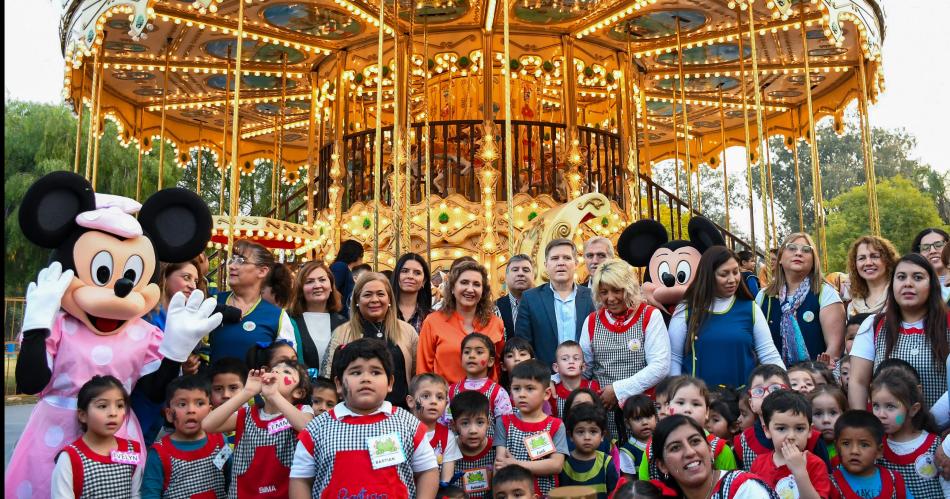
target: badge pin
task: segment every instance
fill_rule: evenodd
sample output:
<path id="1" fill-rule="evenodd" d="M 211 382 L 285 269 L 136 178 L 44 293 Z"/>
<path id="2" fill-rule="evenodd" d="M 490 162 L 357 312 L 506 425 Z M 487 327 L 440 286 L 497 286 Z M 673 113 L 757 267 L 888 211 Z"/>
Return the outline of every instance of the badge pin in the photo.
<path id="1" fill-rule="evenodd" d="M 811 322 L 815 319 L 815 315 L 814 312 L 810 311 L 806 311 L 803 315 L 803 320 L 810 323 Z"/>
<path id="2" fill-rule="evenodd" d="M 243 329 L 248 332 L 254 331 L 256 329 L 256 325 L 257 324 L 252 321 L 248 321 L 243 324 Z"/>

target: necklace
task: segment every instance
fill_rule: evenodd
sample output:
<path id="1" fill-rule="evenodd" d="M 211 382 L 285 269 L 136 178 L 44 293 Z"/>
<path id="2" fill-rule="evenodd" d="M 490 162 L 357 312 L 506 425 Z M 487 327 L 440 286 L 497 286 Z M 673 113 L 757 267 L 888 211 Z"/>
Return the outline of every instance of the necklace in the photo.
<path id="1" fill-rule="evenodd" d="M 378 325 L 370 321 L 365 321 L 364 319 L 364 324 L 371 326 L 372 330 L 376 331 L 374 336 L 377 338 L 383 338 L 383 329 L 381 325 Z"/>

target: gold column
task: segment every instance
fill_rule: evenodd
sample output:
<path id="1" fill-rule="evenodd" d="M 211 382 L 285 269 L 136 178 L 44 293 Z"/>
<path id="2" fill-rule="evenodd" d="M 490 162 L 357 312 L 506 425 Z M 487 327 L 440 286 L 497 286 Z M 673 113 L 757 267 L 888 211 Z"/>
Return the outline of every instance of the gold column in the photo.
<path id="1" fill-rule="evenodd" d="M 274 162 L 272 186 L 272 201 L 274 212 L 274 217 L 280 219 L 280 194 L 279 179 L 282 166 L 283 138 L 283 128 L 285 124 L 286 93 L 287 81 L 286 67 L 287 63 L 287 55 L 285 51 L 282 55 L 282 76 L 281 97 L 279 109 L 279 127 L 275 127 L 276 141 L 275 160 Z"/>
<path id="2" fill-rule="evenodd" d="M 221 166 L 219 170 L 220 176 L 219 209 L 219 215 L 224 216 L 224 203 L 225 181 L 228 170 L 227 150 L 228 122 L 227 116 L 230 91 L 231 68 L 230 67 L 231 49 L 230 44 L 227 48 L 225 80 L 225 92 L 224 107 L 222 115 L 223 126 L 222 135 L 222 157 Z"/>
<path id="3" fill-rule="evenodd" d="M 142 133 L 144 109 L 136 109 L 135 116 L 136 114 L 136 129 L 133 137 L 139 137 L 136 149 L 137 149 L 137 165 L 136 188 L 136 193 L 135 198 L 138 202 L 141 198 L 142 170 L 142 148 L 140 135 Z"/>
<path id="4" fill-rule="evenodd" d="M 77 124 L 75 144 L 75 148 L 73 169 L 73 173 L 78 173 L 79 169 L 81 138 L 81 128 L 84 104 L 83 101 L 83 95 L 85 87 L 86 74 L 85 67 L 81 67 L 81 79 L 78 99 L 75 101 L 78 103 L 77 108 Z M 96 70 L 93 67 L 93 72 Z"/>
<path id="5" fill-rule="evenodd" d="M 511 134 L 511 80 L 509 18 L 509 9 L 506 2 L 503 6 L 503 29 L 504 61 L 502 66 L 505 70 L 503 76 L 505 119 L 505 167 L 508 223 L 508 244 L 509 256 L 515 255 L 515 230 L 513 218 L 513 199 L 514 195 L 513 184 L 513 142 L 518 139 Z M 571 59 L 571 66 L 573 69 L 573 59 Z"/>
<path id="6" fill-rule="evenodd" d="M 799 218 L 800 232 L 804 232 L 803 209 L 799 168 L 799 141 L 800 119 L 800 110 L 796 110 L 796 113 L 791 116 L 794 118 L 798 115 L 799 119 L 793 121 L 794 135 L 792 142 L 793 163 L 795 180 L 796 194 Z M 806 84 L 810 84 L 810 75 L 806 75 Z"/>
<path id="7" fill-rule="evenodd" d="M 199 122 L 198 141 L 197 167 L 196 178 L 196 194 L 201 195 L 201 183 L 202 161 L 203 159 L 202 142 L 203 122 Z"/>
<path id="8" fill-rule="evenodd" d="M 238 30 L 236 36 L 236 58 L 234 78 L 234 103 L 232 113 L 231 157 L 230 200 L 228 242 L 228 257 L 233 256 L 234 224 L 235 220 L 238 215 L 239 197 L 239 179 L 240 175 L 238 170 L 239 152 L 239 115 L 240 101 L 242 54 L 244 31 L 244 1 L 238 1 L 239 8 L 238 19 Z"/>
<path id="9" fill-rule="evenodd" d="M 94 191 L 96 189 L 98 168 L 99 152 L 101 137 L 100 128 L 105 128 L 102 125 L 101 110 L 101 106 L 103 82 L 105 77 L 104 72 L 104 65 L 100 59 L 99 65 L 100 67 L 100 74 L 98 80 L 96 89 L 95 126 L 93 134 L 93 148 L 92 167 L 91 184 Z M 104 39 L 102 47 L 104 47 L 105 42 Z"/>
<path id="10" fill-rule="evenodd" d="M 703 144 L 701 136 L 697 136 L 696 139 L 698 143 L 698 153 L 699 153 L 695 172 L 696 174 L 696 183 L 697 205 L 698 207 L 696 211 L 702 211 L 702 200 L 701 177 L 701 169 L 704 157 L 703 152 Z"/>
<path id="11" fill-rule="evenodd" d="M 756 117 L 759 148 L 759 165 L 761 198 L 763 213 L 765 244 L 767 248 L 772 246 L 769 230 L 769 219 L 768 208 L 766 198 L 768 194 L 768 187 L 765 174 L 765 168 L 761 161 L 762 156 L 767 154 L 767 138 L 763 127 L 762 110 L 758 69 L 756 35 L 754 21 L 754 10 L 753 5 L 751 2 L 748 7 L 750 46 L 752 60 L 753 86 L 753 96 L 756 109 Z"/>
<path id="12" fill-rule="evenodd" d="M 168 88 L 169 57 L 171 49 L 172 37 L 167 37 L 166 42 L 163 75 L 162 100 L 162 106 L 160 130 L 159 155 L 157 190 L 161 190 L 163 186 L 164 160 L 165 136 L 166 108 Z M 240 47 L 237 52 L 240 54 Z"/>
<path id="13" fill-rule="evenodd" d="M 684 137 L 684 150 L 686 158 L 685 167 L 685 175 L 687 183 L 687 191 L 689 208 L 692 213 L 694 210 L 690 172 L 692 159 L 690 153 L 689 128 L 687 109 L 687 101 L 685 91 L 685 81 L 683 69 L 683 65 L 680 18 L 676 15 L 676 37 L 678 60 L 679 83 L 682 106 L 682 114 Z M 676 140 L 675 125 L 674 123 L 674 140 Z M 675 114 L 675 104 L 672 112 Z M 675 96 L 675 88 L 673 92 Z"/>
<path id="14" fill-rule="evenodd" d="M 824 222 L 823 196 L 821 184 L 819 159 L 811 87 L 811 74 L 808 50 L 805 15 L 805 5 L 804 2 L 801 6 L 801 35 L 802 47 L 805 70 L 805 88 L 809 125 L 812 172 L 815 219 L 815 230 L 817 237 L 823 269 L 827 270 L 827 253 Z"/>
<path id="15" fill-rule="evenodd" d="M 723 100 L 722 83 L 718 87 L 719 112 L 720 122 L 720 140 L 722 151 L 722 160 L 721 165 L 723 177 L 723 188 L 725 204 L 725 224 L 727 231 L 732 232 L 730 220 L 730 204 L 729 187 L 727 170 L 726 147 L 727 147 L 724 129 L 725 118 L 724 111 Z"/>
<path id="16" fill-rule="evenodd" d="M 318 75 L 316 71 L 309 72 L 310 79 L 311 93 L 308 133 L 307 161 L 308 165 L 307 178 L 307 200 L 306 204 L 307 214 L 306 221 L 307 227 L 313 227 L 313 212 L 314 208 L 313 201 L 315 176 L 319 162 L 319 150 L 322 145 L 322 133 L 321 136 L 321 143 L 317 150 L 318 157 L 316 163 L 314 161 L 314 134 L 316 126 L 316 107 L 318 95 Z M 337 95 L 339 95 L 339 89 L 337 89 Z M 322 179 L 325 183 L 327 179 Z"/>
<path id="17" fill-rule="evenodd" d="M 868 90 L 866 79 L 865 59 L 862 52 L 861 60 L 858 62 L 860 87 L 859 97 L 860 101 L 860 111 L 862 138 L 865 167 L 869 213 L 869 227 L 873 235 L 880 236 L 881 232 L 876 190 L 876 175 L 873 154 L 872 129 L 870 125 L 869 116 Z"/>
<path id="18" fill-rule="evenodd" d="M 756 254 L 756 248 L 757 244 L 755 234 L 754 199 L 752 171 L 752 157 L 751 138 L 748 120 L 748 105 L 745 64 L 744 49 L 742 33 L 742 21 L 740 12 L 736 10 L 737 22 L 737 37 L 739 50 L 740 76 L 743 120 L 745 144 L 746 152 L 745 157 L 748 189 L 750 225 L 752 252 Z M 766 246 L 763 251 L 767 253 L 768 247 Z"/>
<path id="19" fill-rule="evenodd" d="M 379 9 L 379 18 L 377 56 L 377 72 L 376 76 L 377 82 L 375 135 L 374 164 L 373 175 L 374 179 L 373 224 L 374 235 L 373 250 L 373 271 L 379 271 L 379 219 L 381 187 L 381 174 L 383 157 L 382 142 L 382 97 L 383 87 L 382 83 L 383 77 L 383 50 L 385 23 L 384 18 L 385 0 L 380 0 Z"/>
<path id="20" fill-rule="evenodd" d="M 394 69 L 391 73 L 393 84 L 393 121 L 391 159 L 393 169 L 392 176 L 390 203 L 392 220 L 394 249 L 394 257 L 398 259 L 402 250 L 402 211 L 403 207 L 401 185 L 401 160 L 402 154 L 400 150 L 402 146 L 401 137 L 402 133 L 400 97 L 400 60 L 398 36 L 398 31 L 394 31 L 393 42 L 393 57 Z M 393 5 L 394 11 L 394 19 L 398 19 L 399 11 L 399 2 L 395 1 Z M 410 17 L 415 13 L 410 10 Z"/>
<path id="21" fill-rule="evenodd" d="M 769 204 L 771 220 L 772 241 L 777 241 L 775 210 L 775 200 L 773 182 L 772 166 L 770 149 L 770 145 L 768 141 L 768 127 L 767 114 L 763 113 L 762 115 L 763 125 L 766 131 L 766 137 L 764 141 L 765 147 L 766 170 L 767 174 L 768 188 Z"/>
<path id="22" fill-rule="evenodd" d="M 652 166 L 650 135 L 649 127 L 647 101 L 646 96 L 646 78 L 642 75 L 639 80 L 640 96 L 640 104 L 642 125 L 644 137 L 644 154 L 642 171 L 652 172 Z"/>
<path id="23" fill-rule="evenodd" d="M 424 87 L 423 97 L 424 115 L 423 137 L 420 143 L 423 147 L 424 161 L 424 184 L 426 228 L 426 246 L 427 260 L 432 264 L 431 217 L 432 204 L 431 199 L 431 173 L 430 140 L 430 116 L 429 97 L 428 38 L 427 19 L 425 17 L 423 31 L 424 59 L 423 63 Z M 491 47 L 490 34 L 488 38 L 489 47 L 484 59 L 484 72 L 488 87 L 491 87 L 492 72 Z M 490 99 L 486 105 L 491 109 Z"/>
<path id="24" fill-rule="evenodd" d="M 85 172 L 85 179 L 91 179 L 91 170 L 94 135 L 96 132 L 95 122 L 98 116 L 95 111 L 97 104 L 97 87 L 100 74 L 102 70 L 99 60 L 99 51 L 97 50 L 94 55 L 92 70 L 92 80 L 90 90 L 90 112 L 88 132 Z"/>

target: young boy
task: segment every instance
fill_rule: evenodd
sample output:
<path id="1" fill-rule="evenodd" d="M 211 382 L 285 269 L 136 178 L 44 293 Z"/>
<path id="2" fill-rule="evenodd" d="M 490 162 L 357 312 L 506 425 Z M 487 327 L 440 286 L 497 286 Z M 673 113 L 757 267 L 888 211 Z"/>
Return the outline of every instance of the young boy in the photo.
<path id="1" fill-rule="evenodd" d="M 331 380 L 321 377 L 312 379 L 311 394 L 311 403 L 314 413 L 314 417 L 326 412 L 339 403 L 336 388 Z"/>
<path id="2" fill-rule="evenodd" d="M 620 471 L 629 478 L 636 480 L 640 463 L 648 442 L 652 435 L 657 423 L 657 411 L 654 403 L 647 395 L 640 394 L 628 398 L 625 402 L 623 408 L 623 417 L 629 433 L 628 441 L 619 446 L 620 466 Z"/>
<path id="3" fill-rule="evenodd" d="M 756 259 L 754 254 L 748 250 L 742 250 L 737 253 L 739 260 L 739 267 L 743 281 L 745 282 L 752 296 L 756 296 L 760 287 L 760 283 L 755 274 L 755 265 Z"/>
<path id="4" fill-rule="evenodd" d="M 906 487 L 903 478 L 899 472 L 889 470 L 876 464 L 877 459 L 882 459 L 885 429 L 879 419 L 869 412 L 860 410 L 850 410 L 843 413 L 835 423 L 835 443 L 841 463 L 833 472 L 832 483 L 842 499 L 873 498 L 890 498 L 906 492 Z"/>
<path id="5" fill-rule="evenodd" d="M 545 414 L 542 410 L 543 403 L 551 397 L 550 369 L 535 358 L 518 364 L 511 372 L 511 393 L 514 404 L 519 411 L 517 415 L 507 415 L 496 419 L 495 438 L 496 453 L 495 469 L 499 470 L 512 465 L 519 465 L 529 470 L 534 477 L 534 492 L 540 496 L 546 496 L 551 489 L 558 486 L 558 475 L 563 467 L 566 456 L 569 452 L 564 428 L 561 420 Z"/>
<path id="6" fill-rule="evenodd" d="M 734 439 L 735 456 L 740 469 L 749 471 L 752 464 L 759 455 L 766 454 L 774 450 L 771 439 L 766 436 L 761 418 L 761 408 L 763 400 L 768 394 L 781 390 L 790 391 L 790 382 L 786 371 L 778 366 L 770 364 L 762 364 L 753 369 L 750 375 L 748 385 L 749 403 L 753 416 L 753 424 Z M 807 449 L 827 464 L 829 474 L 831 470 L 827 449 L 818 430 L 812 430 L 811 435 L 807 441 Z"/>
<path id="7" fill-rule="evenodd" d="M 811 424 L 812 409 L 808 399 L 802 393 L 780 390 L 767 395 L 760 406 L 766 435 L 772 442 L 775 451 L 759 456 L 752 464 L 751 471 L 760 477 L 778 493 L 779 497 L 799 497 L 803 499 L 820 499 L 829 497 L 833 489 L 828 474 L 825 462 L 805 449 L 812 431 Z"/>
<path id="8" fill-rule="evenodd" d="M 458 447 L 462 456 L 461 460 L 456 462 L 456 467 L 462 474 L 460 484 L 469 499 L 479 499 L 491 497 L 490 489 L 492 472 L 496 454 L 493 445 L 493 441 L 488 435 L 488 429 L 492 423 L 489 417 L 490 411 L 490 400 L 483 394 L 477 391 L 464 391 L 453 397 L 450 403 L 450 410 L 453 415 L 452 424 L 457 436 Z"/>
<path id="9" fill-rule="evenodd" d="M 553 371 L 559 376 L 559 380 L 554 386 L 554 399 L 553 416 L 561 418 L 564 414 L 564 407 L 566 400 L 572 391 L 578 388 L 589 388 L 599 393 L 600 387 L 596 380 L 586 380 L 582 378 L 585 367 L 584 357 L 579 343 L 569 340 L 558 345 L 555 354 L 555 363 L 553 363 Z"/>
<path id="10" fill-rule="evenodd" d="M 166 390 L 166 402 L 165 417 L 174 427 L 174 432 L 158 441 L 149 449 L 141 493 L 142 498 L 155 499 L 166 497 L 191 497 L 206 494 L 223 498 L 227 494 L 225 466 L 232 452 L 221 434 L 206 434 L 201 423 L 211 410 L 211 389 L 206 377 L 193 375 L 179 377 L 170 382 Z"/>
<path id="11" fill-rule="evenodd" d="M 246 382 L 248 368 L 241 360 L 231 357 L 225 357 L 218 360 L 211 365 L 209 373 L 209 377 L 211 381 L 211 404 L 213 408 L 216 408 L 228 400 L 242 391 Z"/>
<path id="12" fill-rule="evenodd" d="M 438 466 L 429 441 L 425 437 L 426 428 L 411 414 L 390 404 L 385 399 L 393 384 L 393 361 L 386 344 L 381 339 L 361 338 L 340 348 L 334 357 L 331 375 L 339 391 L 344 394 L 344 402 L 338 404 L 325 414 L 313 419 L 300 434 L 290 473 L 290 499 L 361 495 L 365 497 L 376 496 L 434 498 L 439 486 Z"/>
<path id="13" fill-rule="evenodd" d="M 414 377 L 411 381 L 406 399 L 411 411 L 422 423 L 426 428 L 426 437 L 434 451 L 439 468 L 440 482 L 450 482 L 455 472 L 455 462 L 462 458 L 457 444 L 455 434 L 446 426 L 437 421 L 443 415 L 448 404 L 448 385 L 445 379 L 436 374 L 424 373 Z"/>
<path id="14" fill-rule="evenodd" d="M 538 495 L 534 486 L 534 478 L 531 472 L 522 466 L 516 465 L 512 465 L 504 467 L 498 471 L 493 478 L 492 485 L 493 494 L 494 499 L 520 499 L 524 498 L 533 499 L 538 499 Z"/>
<path id="15" fill-rule="evenodd" d="M 579 485 L 586 485 L 597 491 L 599 499 L 607 499 L 607 493 L 613 491 L 619 479 L 617 469 L 610 455 L 598 450 L 603 440 L 607 430 L 606 414 L 603 408 L 590 404 L 585 403 L 574 406 L 571 410 L 567 422 L 568 430 L 575 448 L 567 458 L 559 477 L 560 486 Z"/>
<path id="16" fill-rule="evenodd" d="M 660 380 L 654 388 L 655 405 L 657 412 L 657 417 L 659 422 L 669 414 L 668 409 L 669 398 L 668 395 L 668 389 L 683 376 L 668 376 Z"/>

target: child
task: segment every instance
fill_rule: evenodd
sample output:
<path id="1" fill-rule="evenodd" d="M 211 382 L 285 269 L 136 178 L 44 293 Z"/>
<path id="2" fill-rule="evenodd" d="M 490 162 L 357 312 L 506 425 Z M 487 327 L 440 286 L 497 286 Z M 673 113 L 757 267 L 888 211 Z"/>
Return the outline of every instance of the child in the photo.
<path id="1" fill-rule="evenodd" d="M 485 395 L 477 391 L 466 391 L 455 396 L 450 403 L 450 411 L 453 415 L 452 424 L 457 436 L 458 447 L 462 455 L 462 459 L 456 462 L 456 466 L 462 474 L 460 484 L 469 499 L 480 499 L 491 496 L 490 491 L 491 478 L 495 456 L 492 438 L 487 435 L 492 423 L 490 419 L 490 403 Z"/>
<path id="2" fill-rule="evenodd" d="M 596 380 L 589 380 L 581 379 L 585 364 L 580 344 L 572 340 L 568 340 L 558 345 L 555 354 L 554 372 L 558 375 L 559 380 L 554 386 L 554 402 L 552 415 L 556 417 L 565 418 L 564 405 L 571 392 L 578 388 L 591 388 L 596 392 L 600 392 L 600 387 Z"/>
<path id="3" fill-rule="evenodd" d="M 566 421 L 573 407 L 583 404 L 592 404 L 598 407 L 604 407 L 603 401 L 597 392 L 589 388 L 579 388 L 572 391 L 565 401 L 562 421 Z M 616 445 L 616 441 L 612 439 L 608 429 L 604 436 L 604 440 L 598 449 L 603 452 L 612 456 L 615 466 L 619 471 L 619 464 L 620 456 Z M 568 450 L 574 451 L 574 443 L 568 438 Z"/>
<path id="4" fill-rule="evenodd" d="M 840 462 L 837 458 L 837 451 L 834 444 L 835 440 L 835 423 L 840 416 L 848 407 L 847 395 L 836 385 L 821 385 L 808 395 L 812 408 L 812 422 L 815 429 L 820 432 L 826 445 L 833 469 Z"/>
<path id="5" fill-rule="evenodd" d="M 897 369 L 891 368 L 873 379 L 870 387 L 872 412 L 883 424 L 887 436 L 883 446 L 883 467 L 901 473 L 908 488 L 916 499 L 942 498 L 950 497 L 950 483 L 938 477 L 938 471 L 933 458 L 942 441 L 935 433 L 932 417 L 927 408 L 920 389 L 911 378 Z"/>
<path id="6" fill-rule="evenodd" d="M 254 370 L 249 372 L 245 386 L 241 393 L 213 410 L 205 419 L 202 426 L 205 431 L 214 433 L 219 432 L 236 431 L 235 444 L 228 496 L 286 497 L 288 493 L 287 479 L 296 443 L 296 432 L 302 430 L 313 417 L 310 405 L 306 403 L 309 392 L 309 381 L 305 368 L 293 361 L 282 361 L 273 366 L 272 371 Z M 251 407 L 244 404 L 259 394 L 263 395 L 264 403 Z"/>
<path id="7" fill-rule="evenodd" d="M 648 442 L 657 424 L 657 411 L 653 401 L 645 395 L 639 394 L 626 399 L 623 408 L 623 416 L 629 435 L 628 440 L 619 446 L 620 454 L 620 470 L 625 476 L 635 479 L 638 473 L 638 469 Z"/>
<path id="8" fill-rule="evenodd" d="M 248 367 L 238 359 L 231 357 L 225 357 L 218 360 L 211 365 L 209 373 L 211 384 L 211 402 L 212 408 L 216 408 L 240 393 L 243 389 L 246 382 Z"/>
<path id="9" fill-rule="evenodd" d="M 708 410 L 708 418 L 705 426 L 706 432 L 726 441 L 729 446 L 737 433 L 739 428 L 738 417 L 738 405 L 735 401 L 731 404 L 726 400 L 720 398 L 711 401 Z"/>
<path id="10" fill-rule="evenodd" d="M 412 378 L 409 387 L 409 393 L 406 398 L 407 404 L 414 416 L 419 419 L 426 428 L 426 436 L 434 452 L 439 468 L 440 482 L 450 482 L 455 472 L 455 462 L 462 457 L 457 445 L 455 434 L 446 426 L 437 421 L 445 413 L 448 402 L 448 385 L 444 378 L 436 374 L 430 373 L 423 373 Z"/>
<path id="11" fill-rule="evenodd" d="M 385 399 L 394 382 L 392 357 L 385 342 L 372 338 L 361 338 L 337 349 L 333 358 L 332 377 L 344 401 L 319 417 L 312 420 L 300 434 L 294 455 L 294 463 L 290 473 L 291 498 L 295 499 L 360 495 L 364 497 L 417 497 L 423 499 L 434 499 L 439 486 L 438 465 L 422 424 L 408 412 L 393 406 Z M 382 467 L 374 470 L 374 462 Z"/>
<path id="12" fill-rule="evenodd" d="M 535 353 L 533 347 L 526 339 L 519 337 L 512 337 L 506 341 L 502 353 L 502 383 L 506 388 L 510 388 L 510 373 L 516 365 L 527 360 L 535 358 Z"/>
<path id="13" fill-rule="evenodd" d="M 326 412 L 339 403 L 338 395 L 334 383 L 328 379 L 320 377 L 310 379 L 312 383 L 311 396 L 311 406 L 313 410 L 314 417 Z"/>
<path id="14" fill-rule="evenodd" d="M 757 457 L 750 468 L 752 472 L 760 477 L 778 493 L 779 497 L 800 497 L 804 499 L 818 499 L 830 497 L 832 487 L 824 461 L 806 450 L 807 443 L 811 432 L 811 419 L 812 409 L 805 396 L 797 392 L 780 390 L 766 396 L 762 403 L 761 410 L 766 435 L 772 442 L 775 450 Z"/>
<path id="15" fill-rule="evenodd" d="M 223 497 L 227 495 L 225 466 L 233 452 L 221 434 L 208 434 L 202 428 L 202 422 L 211 410 L 211 389 L 206 377 L 200 376 L 183 376 L 173 380 L 167 387 L 165 417 L 174 426 L 174 432 L 154 444 L 148 454 L 142 488 L 142 499 L 158 499 L 164 497 L 200 497 L 207 495 Z"/>
<path id="16" fill-rule="evenodd" d="M 440 485 L 437 494 L 438 499 L 467 499 L 467 496 L 463 489 L 457 486 L 453 485 Z"/>
<path id="17" fill-rule="evenodd" d="M 783 368 L 770 364 L 761 364 L 751 371 L 748 386 L 749 402 L 753 417 L 753 425 L 742 432 L 734 441 L 734 447 L 740 468 L 747 471 L 758 456 L 769 453 L 774 450 L 771 439 L 766 436 L 763 425 L 761 410 L 763 399 L 768 395 L 774 392 L 783 390 L 790 391 L 788 375 Z M 828 472 L 830 472 L 830 461 L 825 444 L 817 430 L 812 429 L 811 435 L 807 442 L 807 450 L 821 459 L 828 465 Z"/>
<path id="18" fill-rule="evenodd" d="M 900 473 L 877 465 L 876 461 L 882 458 L 884 427 L 873 414 L 862 410 L 850 410 L 843 413 L 835 424 L 835 443 L 839 453 L 841 464 L 833 471 L 832 482 L 842 499 L 881 498 L 902 497 L 906 492 L 906 486 Z"/>
<path id="19" fill-rule="evenodd" d="M 843 355 L 839 360 L 837 367 L 837 374 L 839 383 L 843 391 L 847 394 L 849 387 L 850 371 L 851 359 L 850 355 Z"/>
<path id="20" fill-rule="evenodd" d="M 750 402 L 750 395 L 748 390 L 744 390 L 739 394 L 738 408 L 739 412 L 738 423 L 738 434 L 753 426 L 755 420 L 755 416 L 752 412 Z"/>
<path id="21" fill-rule="evenodd" d="M 520 499 L 524 498 L 533 499 L 539 499 L 536 490 L 533 473 L 521 465 L 513 464 L 500 469 L 494 476 L 492 480 L 493 499 Z"/>
<path id="22" fill-rule="evenodd" d="M 806 363 L 799 363 L 789 368 L 787 373 L 790 383 L 791 389 L 797 392 L 806 394 L 811 392 L 817 384 L 811 372 Z"/>
<path id="23" fill-rule="evenodd" d="M 77 397 L 77 415 L 83 434 L 80 438 L 68 445 L 57 455 L 51 481 L 51 497 L 137 497 L 141 486 L 143 470 L 138 442 L 115 437 L 115 433 L 124 424 L 130 397 L 118 379 L 110 375 L 102 376 L 96 375 L 82 386 Z"/>
<path id="24" fill-rule="evenodd" d="M 665 390 L 668 399 L 667 410 L 668 415 L 680 414 L 691 418 L 701 425 L 705 425 L 708 415 L 709 393 L 704 381 L 692 376 L 680 376 Z M 707 440 L 712 450 L 714 462 L 713 468 L 719 470 L 733 470 L 737 467 L 735 457 L 732 450 L 725 441 L 707 432 Z M 639 469 L 639 476 L 641 480 L 659 479 L 660 472 L 652 458 L 651 446 L 649 443 L 645 452 L 647 459 L 642 460 Z"/>
<path id="25" fill-rule="evenodd" d="M 658 422 L 668 415 L 668 391 L 670 386 L 686 375 L 678 375 L 680 376 L 664 377 L 655 387 L 654 394 L 658 417 Z"/>
<path id="26" fill-rule="evenodd" d="M 285 339 L 279 338 L 272 342 L 258 342 L 249 348 L 246 357 L 246 363 L 252 369 L 261 369 L 272 366 L 280 362 L 290 360 L 297 361 L 297 354 L 292 341 Z"/>
<path id="27" fill-rule="evenodd" d="M 550 369 L 535 358 L 518 364 L 511 372 L 511 392 L 519 414 L 502 416 L 496 420 L 495 438 L 496 454 L 495 471 L 514 465 L 526 467 L 534 477 L 534 488 L 536 495 L 545 496 L 553 488 L 558 486 L 558 475 L 563 467 L 565 456 L 569 453 L 565 430 L 561 420 L 545 414 L 542 410 L 543 403 L 551 397 Z M 499 497 L 497 488 L 494 496 Z"/>
<path id="28" fill-rule="evenodd" d="M 598 450 L 606 432 L 606 414 L 603 407 L 585 403 L 572 407 L 567 420 L 568 430 L 575 447 L 567 458 L 559 477 L 561 486 L 584 485 L 591 487 L 598 493 L 598 499 L 607 499 L 607 492 L 614 489 L 619 478 L 616 468 L 610 455 Z"/>
<path id="29" fill-rule="evenodd" d="M 496 416 L 512 413 L 511 401 L 507 391 L 499 384 L 492 380 L 490 376 L 495 367 L 495 348 L 490 338 L 483 334 L 475 332 L 468 335 L 463 338 L 461 347 L 463 368 L 466 372 L 466 379 L 451 386 L 449 390 L 449 402 L 460 393 L 471 389 L 487 396 L 490 400 L 489 413 L 489 421 L 493 422 Z M 494 425 L 490 425 L 488 431 L 491 438 Z M 447 415 L 447 420 L 453 417 L 450 411 Z"/>

